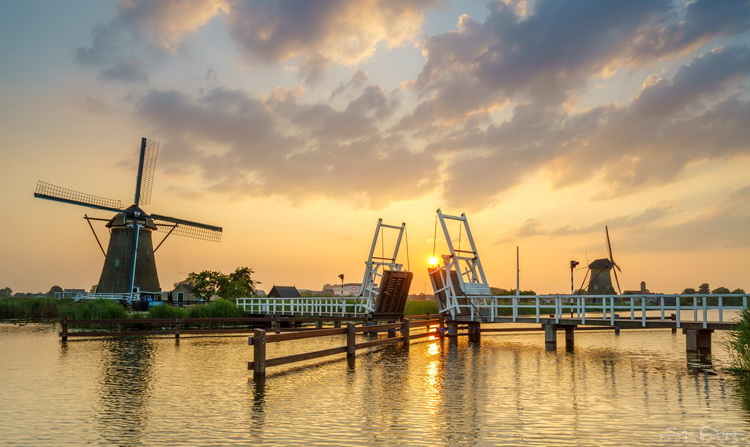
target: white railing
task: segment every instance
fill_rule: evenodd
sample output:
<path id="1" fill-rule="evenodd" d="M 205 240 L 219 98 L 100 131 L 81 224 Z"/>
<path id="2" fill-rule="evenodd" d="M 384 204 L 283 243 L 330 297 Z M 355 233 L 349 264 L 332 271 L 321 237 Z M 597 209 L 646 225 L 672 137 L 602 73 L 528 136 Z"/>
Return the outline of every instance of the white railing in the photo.
<path id="1" fill-rule="evenodd" d="M 128 303 L 132 303 L 134 301 L 140 301 L 140 294 L 114 293 L 86 293 L 84 294 L 80 294 L 73 297 L 74 301 L 87 300 L 95 300 L 99 299 L 120 301 L 124 301 Z"/>
<path id="2" fill-rule="evenodd" d="M 270 297 L 251 297 L 249 298 L 236 298 L 236 305 L 248 313 L 254 314 L 271 315 L 277 314 L 282 315 L 332 316 L 364 316 L 366 312 L 365 302 L 362 298 L 352 297 L 296 297 L 292 298 Z"/>
<path id="3" fill-rule="evenodd" d="M 539 322 L 543 315 L 550 315 L 558 324 L 561 318 L 572 317 L 580 319 L 582 324 L 586 324 L 586 319 L 609 320 L 614 327 L 616 319 L 640 320 L 645 328 L 648 320 L 672 320 L 672 313 L 678 329 L 685 322 L 701 322 L 705 329 L 710 321 L 724 322 L 725 311 L 747 308 L 749 295 L 731 294 L 676 294 L 667 295 L 539 295 L 467 297 L 467 304 L 448 305 L 440 312 L 447 313 L 454 317 L 464 309 L 471 320 L 481 320 L 490 321 L 511 318 L 513 322 L 534 318 L 535 322 Z M 692 318 L 686 318 L 682 313 L 692 311 Z M 713 319 L 709 320 L 709 312 Z"/>

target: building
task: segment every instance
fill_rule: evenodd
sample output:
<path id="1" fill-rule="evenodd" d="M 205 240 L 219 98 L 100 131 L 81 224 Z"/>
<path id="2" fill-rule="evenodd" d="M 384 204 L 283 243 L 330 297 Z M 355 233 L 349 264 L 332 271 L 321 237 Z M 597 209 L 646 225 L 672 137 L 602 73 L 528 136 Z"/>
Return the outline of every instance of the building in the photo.
<path id="1" fill-rule="evenodd" d="M 301 297 L 301 295 L 295 286 L 277 286 L 275 284 L 267 295 L 269 297 L 275 297 L 292 298 Z"/>
<path id="2" fill-rule="evenodd" d="M 180 282 L 171 293 L 170 301 L 174 304 L 180 306 L 185 303 L 190 302 L 197 301 L 197 297 L 193 293 L 193 285 L 188 282 Z"/>
<path id="3" fill-rule="evenodd" d="M 359 296 L 362 291 L 361 288 L 361 283 L 347 283 L 345 284 L 325 284 L 323 288 L 324 295 L 333 296 Z"/>

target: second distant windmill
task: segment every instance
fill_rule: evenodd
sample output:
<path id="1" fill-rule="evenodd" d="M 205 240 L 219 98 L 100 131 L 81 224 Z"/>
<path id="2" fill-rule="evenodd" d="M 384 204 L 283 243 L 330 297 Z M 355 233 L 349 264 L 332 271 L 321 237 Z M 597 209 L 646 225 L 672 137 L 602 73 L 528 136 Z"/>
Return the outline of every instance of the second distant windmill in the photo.
<path id="1" fill-rule="evenodd" d="M 612 277 L 611 273 L 614 272 L 615 283 L 617 286 L 617 293 L 622 294 L 617 273 L 618 271 L 622 272 L 619 266 L 614 260 L 610 238 L 607 225 L 605 230 L 609 257 L 595 260 L 589 264 L 587 273 L 583 281 L 584 284 L 587 278 L 590 278 L 586 292 L 589 295 L 613 295 L 616 293 L 612 283 Z"/>

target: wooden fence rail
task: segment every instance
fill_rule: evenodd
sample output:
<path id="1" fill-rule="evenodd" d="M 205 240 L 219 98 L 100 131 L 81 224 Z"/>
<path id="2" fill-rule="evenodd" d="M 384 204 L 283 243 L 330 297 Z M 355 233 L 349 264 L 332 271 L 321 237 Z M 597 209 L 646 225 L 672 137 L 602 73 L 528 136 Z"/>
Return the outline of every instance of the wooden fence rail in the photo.
<path id="1" fill-rule="evenodd" d="M 443 327 L 443 318 L 419 321 L 406 318 L 403 322 L 386 324 L 357 326 L 353 323 L 349 322 L 345 328 L 322 329 L 291 333 L 269 334 L 263 329 L 255 329 L 252 336 L 247 343 L 252 346 L 254 354 L 253 361 L 247 363 L 255 378 L 266 376 L 266 368 L 344 353 L 349 357 L 355 357 L 356 350 L 400 342 L 408 346 L 410 340 L 437 335 L 442 331 L 438 329 Z M 346 334 L 346 346 L 337 347 L 269 359 L 266 356 L 266 348 L 268 343 L 338 335 Z M 356 333 L 372 333 L 377 331 L 389 331 L 389 336 L 386 338 L 356 343 Z M 426 332 L 415 334 L 410 334 L 410 328 L 428 327 Z M 397 337 L 393 336 L 395 330 L 401 331 L 401 336 Z M 435 326 L 434 330 L 430 330 L 431 326 Z"/>

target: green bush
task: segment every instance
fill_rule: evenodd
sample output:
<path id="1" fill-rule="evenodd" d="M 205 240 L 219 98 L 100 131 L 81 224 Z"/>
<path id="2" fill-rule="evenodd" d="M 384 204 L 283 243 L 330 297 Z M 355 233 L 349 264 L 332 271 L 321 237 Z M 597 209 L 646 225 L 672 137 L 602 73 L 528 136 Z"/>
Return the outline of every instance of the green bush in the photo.
<path id="1" fill-rule="evenodd" d="M 404 315 L 415 315 L 434 314 L 438 314 L 438 309 L 437 302 L 433 300 L 427 301 L 407 301 L 404 311 Z"/>
<path id="2" fill-rule="evenodd" d="M 116 319 L 126 319 L 128 316 L 123 306 L 117 302 L 112 300 L 96 299 L 98 300 L 88 300 L 78 302 L 60 309 L 60 317 L 66 316 L 70 319 L 81 320 Z"/>
<path id="3" fill-rule="evenodd" d="M 219 299 L 207 304 L 201 304 L 193 306 L 187 309 L 187 318 L 232 318 L 241 317 L 245 314 L 241 309 L 237 308 L 234 303 L 223 299 Z"/>
<path id="4" fill-rule="evenodd" d="M 730 331 L 730 336 L 726 343 L 726 347 L 730 356 L 730 369 L 741 371 L 750 371 L 750 309 L 744 308 L 741 313 L 740 317 L 736 324 L 735 328 Z"/>
<path id="5" fill-rule="evenodd" d="M 149 307 L 148 314 L 148 318 L 160 319 L 173 318 L 180 318 L 184 317 L 186 313 L 183 309 L 165 304 L 161 305 Z"/>

